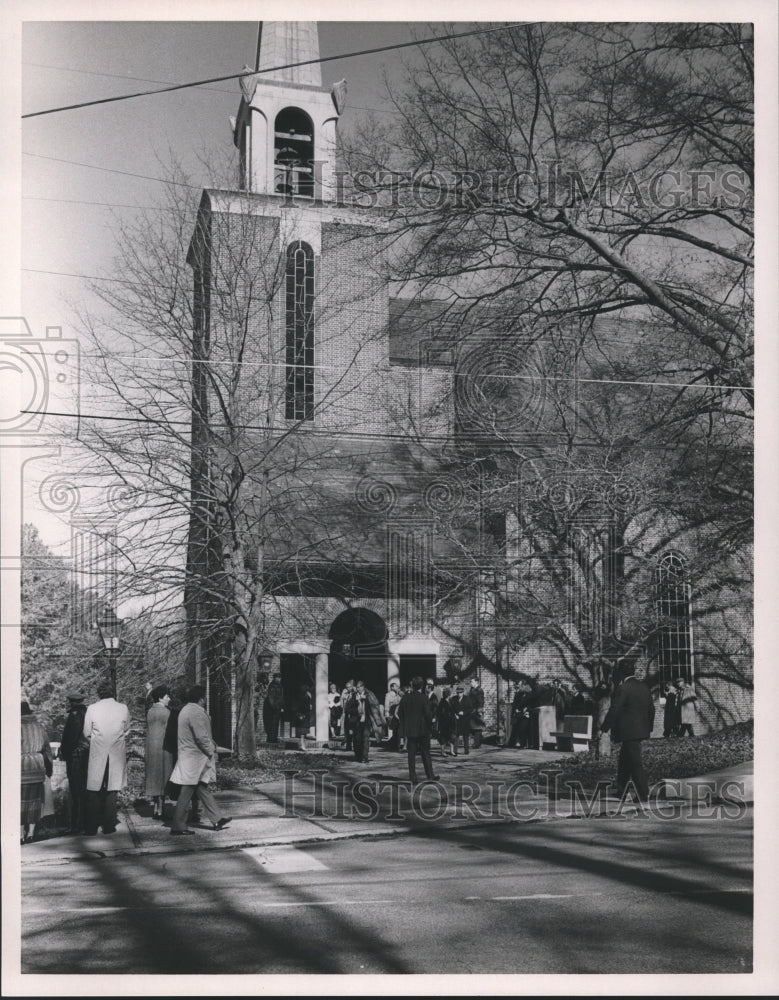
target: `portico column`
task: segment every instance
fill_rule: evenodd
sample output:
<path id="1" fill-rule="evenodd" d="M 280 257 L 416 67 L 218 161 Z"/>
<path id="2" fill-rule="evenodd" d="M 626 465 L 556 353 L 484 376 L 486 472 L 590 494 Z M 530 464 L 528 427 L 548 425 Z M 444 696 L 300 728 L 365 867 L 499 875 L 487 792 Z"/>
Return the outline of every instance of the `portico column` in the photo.
<path id="1" fill-rule="evenodd" d="M 315 733 L 315 739 L 319 742 L 326 742 L 329 737 L 328 681 L 329 659 L 328 654 L 320 653 L 316 655 L 315 674 L 315 712 L 316 716 Z"/>

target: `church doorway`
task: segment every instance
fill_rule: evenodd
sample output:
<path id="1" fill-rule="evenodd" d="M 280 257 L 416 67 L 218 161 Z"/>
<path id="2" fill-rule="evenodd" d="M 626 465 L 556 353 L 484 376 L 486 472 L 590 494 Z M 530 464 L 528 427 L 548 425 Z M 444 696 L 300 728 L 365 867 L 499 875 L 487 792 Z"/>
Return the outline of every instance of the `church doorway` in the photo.
<path id="1" fill-rule="evenodd" d="M 419 676 L 426 680 L 431 679 L 436 680 L 437 658 L 435 654 L 401 654 L 399 658 L 399 677 L 401 684 L 410 684 L 413 677 Z"/>
<path id="2" fill-rule="evenodd" d="M 387 662 L 388 654 L 386 625 L 381 616 L 369 609 L 359 607 L 348 609 L 337 616 L 330 628 L 329 681 L 336 684 L 341 691 L 347 679 L 364 680 L 365 684 L 382 702 L 387 689 Z"/>
<path id="3" fill-rule="evenodd" d="M 316 656 L 311 654 L 289 653 L 281 653 L 280 657 L 279 668 L 284 695 L 284 709 L 285 717 L 288 721 L 292 719 L 304 685 L 308 687 L 311 693 L 314 706 L 316 702 L 316 691 L 315 674 Z"/>

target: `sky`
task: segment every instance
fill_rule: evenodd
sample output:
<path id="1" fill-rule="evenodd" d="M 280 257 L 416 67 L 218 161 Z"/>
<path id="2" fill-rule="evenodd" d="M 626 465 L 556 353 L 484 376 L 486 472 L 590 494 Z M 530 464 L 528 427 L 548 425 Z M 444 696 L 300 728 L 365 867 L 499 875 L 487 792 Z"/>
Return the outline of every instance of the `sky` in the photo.
<path id="1" fill-rule="evenodd" d="M 85 282 L 74 275 L 110 274 L 114 219 L 133 215 L 133 205 L 155 205 L 162 185 L 141 177 L 163 177 L 170 154 L 180 159 L 197 184 L 205 186 L 214 181 L 201 161 L 234 153 L 228 117 L 237 113 L 240 93 L 237 80 L 24 120 L 22 142 L 22 302 L 30 326 L 65 325 L 72 321 L 66 303 L 84 295 Z M 257 22 L 139 22 L 26 23 L 23 28 L 23 113 L 141 90 L 157 84 L 195 80 L 234 73 L 255 59 Z M 344 123 L 366 108 L 382 109 L 380 65 L 396 70 L 398 55 L 374 56 L 340 60 L 322 66 L 324 86 L 346 76 L 349 87 Z M 411 40 L 409 24 L 366 24 L 324 23 L 320 29 L 320 54 L 324 56 Z"/>
<path id="2" fill-rule="evenodd" d="M 78 340 L 78 310 L 90 304 L 89 278 L 113 275 L 118 225 L 137 216 L 138 208 L 158 204 L 171 158 L 176 158 L 198 187 L 215 183 L 206 164 L 235 156 L 229 119 L 238 110 L 240 91 L 237 79 L 200 87 L 23 119 L 21 135 L 21 310 L 35 336 L 43 336 L 47 326 L 61 327 L 65 338 Z M 21 25 L 21 114 L 144 90 L 160 84 L 186 82 L 236 73 L 255 60 L 258 21 L 37 21 Z M 397 79 L 403 58 L 414 60 L 414 49 L 406 51 L 341 59 L 322 65 L 323 87 L 345 77 L 348 82 L 347 109 L 341 119 L 346 127 L 362 114 L 392 114 L 385 99 L 384 72 Z M 398 22 L 320 23 L 320 53 L 323 57 L 410 41 L 414 34 L 431 34 L 429 25 Z M 56 462 L 31 464 L 25 479 L 25 519 L 36 523 L 45 542 L 67 556 L 70 533 L 66 518 L 43 508 L 36 497 L 39 483 Z"/>
<path id="3" fill-rule="evenodd" d="M 36 337 L 43 337 L 47 326 L 62 327 L 64 338 L 78 338 L 77 310 L 89 301 L 90 276 L 111 276 L 118 223 L 132 219 L 140 206 L 154 205 L 161 196 L 166 162 L 176 156 L 198 186 L 214 182 L 203 162 L 235 154 L 229 122 L 239 106 L 239 81 L 226 82 L 25 119 L 17 123 L 19 144 L 0 148 L 0 164 L 4 169 L 5 219 L 18 212 L 20 223 L 18 290 L 19 311 Z M 258 5 L 232 0 L 211 3 L 135 0 L 110 6 L 111 21 L 90 20 L 95 7 L 84 0 L 56 4 L 47 0 L 34 0 L 23 6 L 16 32 L 1 38 L 16 54 L 21 89 L 18 110 L 25 114 L 65 104 L 128 93 L 168 82 L 183 82 L 239 72 L 246 63 L 254 64 L 258 21 L 236 19 L 254 11 L 291 17 L 300 7 L 270 3 Z M 553 1 L 541 8 L 530 3 L 493 2 L 481 6 L 455 1 L 412 6 L 417 23 L 400 20 L 336 21 L 332 17 L 358 11 L 349 6 L 318 3 L 320 48 L 322 57 L 399 43 L 440 31 L 442 15 L 457 19 L 459 29 L 471 27 L 474 15 L 499 21 L 609 16 L 608 9 Z M 346 77 L 349 90 L 342 122 L 347 127 L 361 114 L 388 115 L 382 76 L 400 81 L 403 60 L 418 58 L 414 49 L 347 58 L 322 65 L 323 86 Z M 26 475 L 25 519 L 36 522 L 46 543 L 68 544 L 67 522 L 36 505 L 36 481 L 32 472 Z M 673 4 L 626 2 L 619 16 L 644 21 L 652 15 L 693 19 L 702 13 L 692 0 L 682 13 Z M 712 19 L 746 19 L 749 4 L 710 2 L 705 6 Z M 15 199 L 6 168 L 18 151 L 20 185 Z M 366 11 L 379 17 L 387 9 L 376 3 Z M 11 267 L 0 283 L 17 280 Z M 400 18 L 404 9 L 394 6 L 392 16 Z M 204 14 L 221 20 L 195 20 Z"/>

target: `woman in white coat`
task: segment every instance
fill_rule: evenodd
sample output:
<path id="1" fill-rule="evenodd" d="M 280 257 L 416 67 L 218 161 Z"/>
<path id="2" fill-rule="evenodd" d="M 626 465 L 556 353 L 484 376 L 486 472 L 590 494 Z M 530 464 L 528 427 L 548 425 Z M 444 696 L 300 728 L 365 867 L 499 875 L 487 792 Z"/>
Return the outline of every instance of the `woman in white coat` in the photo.
<path id="1" fill-rule="evenodd" d="M 196 788 L 203 812 L 211 819 L 213 829 L 221 830 L 231 821 L 231 817 L 225 817 L 221 815 L 209 786 L 216 778 L 216 754 L 217 746 L 212 737 L 210 719 L 205 710 L 205 689 L 200 685 L 194 685 L 187 694 L 187 703 L 178 716 L 178 756 L 170 780 L 181 787 L 171 823 L 171 835 L 192 835 L 193 831 L 186 828 L 185 821 L 186 811 Z"/>
<path id="2" fill-rule="evenodd" d="M 130 724 L 130 717 L 127 705 L 115 701 L 110 683 L 101 683 L 97 690 L 99 701 L 88 706 L 84 720 L 83 736 L 90 742 L 87 776 L 87 801 L 85 831 L 87 835 L 96 835 L 98 824 L 105 835 L 115 832 L 117 821 L 117 794 L 125 785 L 126 751 L 125 740 Z"/>

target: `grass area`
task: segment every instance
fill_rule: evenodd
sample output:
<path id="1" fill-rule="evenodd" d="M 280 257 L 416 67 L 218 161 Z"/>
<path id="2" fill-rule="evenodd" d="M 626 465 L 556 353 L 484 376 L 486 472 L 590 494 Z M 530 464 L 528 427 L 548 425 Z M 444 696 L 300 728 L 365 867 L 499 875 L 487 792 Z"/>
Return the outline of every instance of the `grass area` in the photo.
<path id="1" fill-rule="evenodd" d="M 695 777 L 709 772 L 739 764 L 754 758 L 753 721 L 734 725 L 710 735 L 690 738 L 657 739 L 644 742 L 642 755 L 650 784 L 665 778 Z M 531 779 L 542 770 L 561 769 L 560 783 L 576 780 L 586 787 L 594 787 L 598 781 L 613 781 L 615 777 L 618 745 L 613 744 L 613 754 L 598 757 L 595 751 L 579 753 L 552 764 L 527 767 Z"/>
<path id="2" fill-rule="evenodd" d="M 326 752 L 311 753 L 298 751 L 272 750 L 263 748 L 257 750 L 257 759 L 252 761 L 240 760 L 236 758 L 220 758 L 217 770 L 217 788 L 222 790 L 236 788 L 254 788 L 266 783 L 281 779 L 284 771 L 300 771 L 327 770 L 344 757 Z"/>

